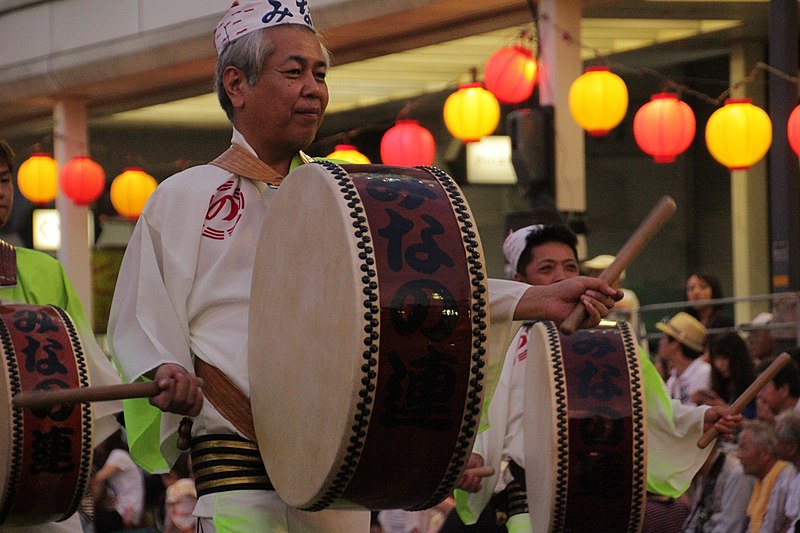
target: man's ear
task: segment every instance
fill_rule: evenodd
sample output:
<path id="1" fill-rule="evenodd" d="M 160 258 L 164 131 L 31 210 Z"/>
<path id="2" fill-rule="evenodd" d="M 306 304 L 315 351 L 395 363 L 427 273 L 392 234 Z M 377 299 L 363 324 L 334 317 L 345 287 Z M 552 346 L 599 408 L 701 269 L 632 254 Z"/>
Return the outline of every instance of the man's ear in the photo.
<path id="1" fill-rule="evenodd" d="M 222 84 L 234 108 L 238 109 L 244 106 L 244 91 L 248 85 L 246 78 L 243 73 L 239 68 L 232 66 L 228 66 L 224 71 L 222 75 Z"/>
<path id="2" fill-rule="evenodd" d="M 524 283 L 528 283 L 527 282 L 523 276 L 520 273 L 516 272 L 515 272 L 513 276 L 513 280 L 516 281 Z"/>

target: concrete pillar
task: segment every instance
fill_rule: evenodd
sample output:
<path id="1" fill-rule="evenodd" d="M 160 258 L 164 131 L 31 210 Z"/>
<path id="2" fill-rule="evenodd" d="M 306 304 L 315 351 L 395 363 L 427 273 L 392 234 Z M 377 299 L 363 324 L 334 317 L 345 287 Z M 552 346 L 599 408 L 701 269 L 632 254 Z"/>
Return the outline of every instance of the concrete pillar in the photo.
<path id="1" fill-rule="evenodd" d="M 76 205 L 60 191 L 56 199 L 56 207 L 60 215 L 61 245 L 58 256 L 86 312 L 87 319 L 92 325 L 92 289 L 89 229 L 89 212 L 87 207 Z M 60 169 L 72 158 L 81 155 L 88 155 L 88 143 L 86 105 L 81 99 L 67 98 L 57 101 L 54 111 L 54 153 Z"/>
<path id="2" fill-rule="evenodd" d="M 733 297 L 742 297 L 770 293 L 769 273 L 769 209 L 767 173 L 767 159 L 765 158 L 749 169 L 731 171 L 731 207 L 733 274 Z M 761 46 L 754 43 L 735 43 L 731 46 L 730 67 L 730 83 L 736 83 L 746 78 L 757 63 L 765 60 Z M 766 87 L 761 83 L 747 83 L 735 88 L 731 96 L 738 98 L 745 97 L 751 99 L 752 103 L 766 110 Z M 735 306 L 736 322 L 749 322 L 758 312 L 770 310 L 770 302 L 742 302 Z"/>
<path id="3" fill-rule="evenodd" d="M 541 0 L 538 7 L 539 21 L 540 71 L 539 92 L 541 105 L 554 107 L 556 198 L 558 210 L 583 212 L 586 208 L 584 132 L 571 117 L 568 104 L 569 89 L 574 80 L 582 74 L 583 66 L 579 47 L 574 43 L 580 41 L 581 0 Z M 563 38 L 564 32 L 568 32 L 575 42 L 569 42 Z"/>

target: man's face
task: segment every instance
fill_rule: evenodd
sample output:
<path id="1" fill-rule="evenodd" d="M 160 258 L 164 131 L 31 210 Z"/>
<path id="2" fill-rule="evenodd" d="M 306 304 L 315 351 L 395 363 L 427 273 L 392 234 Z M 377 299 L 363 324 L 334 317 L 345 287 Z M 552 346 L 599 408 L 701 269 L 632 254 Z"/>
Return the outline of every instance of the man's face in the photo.
<path id="1" fill-rule="evenodd" d="M 0 227 L 4 226 L 8 220 L 13 206 L 13 176 L 7 164 L 0 159 Z"/>
<path id="2" fill-rule="evenodd" d="M 268 29 L 269 35 L 276 45 L 275 51 L 266 59 L 260 76 L 254 86 L 242 85 L 241 95 L 232 96 L 231 100 L 236 110 L 236 124 L 259 154 L 266 150 L 278 150 L 282 152 L 295 152 L 306 147 L 312 142 L 323 119 L 328 102 L 328 91 L 325 79 L 327 68 L 320 43 L 315 35 L 305 27 L 294 25 L 284 25 Z"/>
<path id="3" fill-rule="evenodd" d="M 784 385 L 779 388 L 775 386 L 774 381 L 769 381 L 757 394 L 758 399 L 762 401 L 775 415 L 779 414 L 782 405 L 788 392 L 788 385 Z"/>
<path id="4" fill-rule="evenodd" d="M 533 248 L 531 252 L 531 260 L 525 269 L 524 277 L 517 274 L 516 279 L 533 285 L 548 285 L 580 275 L 579 264 L 571 247 L 561 242 L 548 242 Z"/>
<path id="5" fill-rule="evenodd" d="M 673 360 L 674 356 L 680 349 L 679 343 L 663 332 L 659 340 L 658 355 L 670 364 Z"/>
<path id="6" fill-rule="evenodd" d="M 761 479 L 767 473 L 763 471 L 769 462 L 770 455 L 768 450 L 757 447 L 754 441 L 752 431 L 750 430 L 745 430 L 741 432 L 738 440 L 737 455 L 741 463 L 744 473 L 749 475 L 753 475 Z"/>
<path id="7" fill-rule="evenodd" d="M 762 359 L 771 356 L 774 348 L 774 342 L 769 331 L 767 330 L 752 330 L 747 339 L 748 349 L 751 356 L 757 359 Z"/>

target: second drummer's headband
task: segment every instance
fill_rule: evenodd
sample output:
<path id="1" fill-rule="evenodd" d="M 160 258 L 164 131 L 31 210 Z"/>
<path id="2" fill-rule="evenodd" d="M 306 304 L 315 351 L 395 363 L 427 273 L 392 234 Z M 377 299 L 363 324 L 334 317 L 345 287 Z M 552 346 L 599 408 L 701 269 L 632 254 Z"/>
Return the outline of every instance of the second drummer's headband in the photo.
<path id="1" fill-rule="evenodd" d="M 312 29 L 314 28 L 307 0 L 253 0 L 249 1 L 235 1 L 218 23 L 214 32 L 214 44 L 219 56 L 228 44 L 249 33 L 264 28 L 287 24 L 293 24 L 304 25 Z"/>
<path id="2" fill-rule="evenodd" d="M 538 232 L 545 228 L 545 224 L 536 224 L 527 226 L 512 232 L 507 236 L 503 244 L 503 249 L 504 255 L 508 264 L 507 277 L 512 278 L 517 271 L 519 260 L 527 244 L 527 237 L 533 232 Z"/>

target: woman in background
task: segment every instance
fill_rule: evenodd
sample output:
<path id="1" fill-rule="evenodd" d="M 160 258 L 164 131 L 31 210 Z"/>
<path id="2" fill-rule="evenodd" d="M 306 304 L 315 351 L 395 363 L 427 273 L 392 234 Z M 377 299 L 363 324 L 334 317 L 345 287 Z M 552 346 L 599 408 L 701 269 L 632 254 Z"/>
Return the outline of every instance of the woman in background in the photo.
<path id="1" fill-rule="evenodd" d="M 729 405 L 755 380 L 756 374 L 754 360 L 750 357 L 746 343 L 736 331 L 717 335 L 712 341 L 710 346 L 711 380 L 711 389 L 707 391 L 698 391 L 693 396 L 693 400 L 699 405 Z M 756 417 L 756 405 L 754 400 L 742 410 L 742 414 L 747 418 L 751 419 Z"/>

